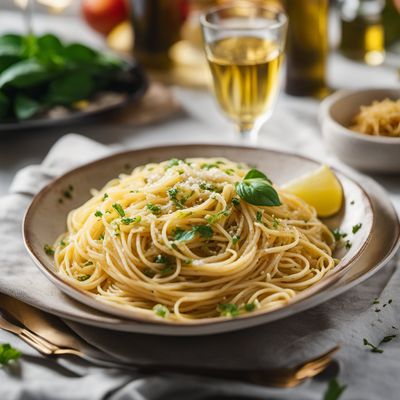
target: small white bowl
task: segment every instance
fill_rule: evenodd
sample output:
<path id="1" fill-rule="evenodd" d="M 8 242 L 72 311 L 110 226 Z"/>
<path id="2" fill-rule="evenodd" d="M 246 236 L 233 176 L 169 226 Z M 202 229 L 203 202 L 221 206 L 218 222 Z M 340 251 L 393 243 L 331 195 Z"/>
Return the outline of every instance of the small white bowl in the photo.
<path id="1" fill-rule="evenodd" d="M 350 124 L 355 115 L 359 112 L 361 105 L 369 105 L 375 100 L 383 100 L 386 98 L 396 100 L 400 98 L 400 88 L 370 88 L 372 89 L 352 90 L 341 90 L 329 96 L 321 103 L 319 115 L 319 119 L 323 134 L 326 146 L 331 150 L 344 162 L 350 166 L 359 170 L 371 172 L 388 173 L 400 173 L 400 138 L 395 138 L 380 136 L 373 136 L 355 132 L 346 127 Z"/>

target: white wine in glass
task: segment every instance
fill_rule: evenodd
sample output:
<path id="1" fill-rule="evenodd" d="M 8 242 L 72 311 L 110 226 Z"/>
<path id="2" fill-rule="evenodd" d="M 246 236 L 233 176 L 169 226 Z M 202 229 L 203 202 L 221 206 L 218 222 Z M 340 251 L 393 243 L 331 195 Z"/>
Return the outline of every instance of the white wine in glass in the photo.
<path id="1" fill-rule="evenodd" d="M 206 54 L 213 78 L 215 95 L 222 110 L 236 125 L 243 138 L 255 141 L 259 129 L 262 123 L 271 115 L 279 84 L 279 75 L 286 30 L 286 18 L 280 9 L 249 5 L 243 6 L 238 5 L 213 9 L 202 17 L 202 23 Z"/>

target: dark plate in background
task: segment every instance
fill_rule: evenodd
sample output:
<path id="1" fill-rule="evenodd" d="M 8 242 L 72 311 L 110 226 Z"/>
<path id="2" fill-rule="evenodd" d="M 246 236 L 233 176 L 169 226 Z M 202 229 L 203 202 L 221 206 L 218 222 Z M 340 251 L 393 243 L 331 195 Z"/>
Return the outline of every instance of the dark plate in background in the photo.
<path id="1" fill-rule="evenodd" d="M 113 111 L 119 110 L 140 100 L 143 96 L 148 88 L 149 84 L 147 77 L 141 67 L 137 63 L 132 62 L 130 68 L 125 74 L 125 79 L 118 83 L 114 90 L 110 90 L 99 92 L 90 99 L 88 107 L 83 110 L 75 110 L 60 106 L 54 107 L 43 116 L 37 117 L 23 121 L 13 121 L 0 123 L 0 134 L 12 131 L 61 126 L 72 124 L 102 116 Z"/>

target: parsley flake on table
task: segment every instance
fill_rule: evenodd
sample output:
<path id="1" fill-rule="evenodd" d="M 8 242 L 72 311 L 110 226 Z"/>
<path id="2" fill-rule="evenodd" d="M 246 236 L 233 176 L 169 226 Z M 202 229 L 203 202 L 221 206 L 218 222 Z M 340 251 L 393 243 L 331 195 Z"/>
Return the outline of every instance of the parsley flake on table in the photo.
<path id="1" fill-rule="evenodd" d="M 16 349 L 9 344 L 7 343 L 2 343 L 4 344 L 0 344 L 0 367 L 4 367 L 17 360 L 21 357 L 21 352 Z"/>
<path id="2" fill-rule="evenodd" d="M 338 382 L 336 378 L 334 378 L 329 381 L 327 389 L 324 395 L 323 400 L 337 400 L 340 398 L 342 394 L 345 390 L 347 386 L 346 385 L 342 385 Z"/>
<path id="3" fill-rule="evenodd" d="M 364 346 L 365 346 L 369 347 L 371 352 L 376 353 L 383 353 L 383 350 L 371 343 L 365 338 L 363 338 L 363 342 Z"/>

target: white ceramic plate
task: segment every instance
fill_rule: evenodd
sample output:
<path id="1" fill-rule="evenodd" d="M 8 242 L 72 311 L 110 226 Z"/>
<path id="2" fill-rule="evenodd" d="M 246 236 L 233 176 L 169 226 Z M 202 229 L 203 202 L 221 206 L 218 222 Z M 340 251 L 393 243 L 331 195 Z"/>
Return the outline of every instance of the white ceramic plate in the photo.
<path id="1" fill-rule="evenodd" d="M 337 173 L 345 194 L 345 204 L 340 214 L 335 217 L 325 221 L 331 228 L 339 228 L 348 233 L 353 247 L 336 255 L 342 260 L 333 273 L 318 284 L 300 294 L 286 306 L 275 311 L 254 313 L 233 319 L 217 319 L 185 324 L 156 319 L 144 319 L 131 311 L 99 301 L 93 296 L 72 286 L 63 280 L 55 271 L 52 259 L 45 254 L 43 247 L 45 243 L 52 243 L 58 235 L 66 230 L 65 222 L 68 212 L 90 198 L 89 189 L 100 188 L 109 180 L 125 170 L 127 164 L 132 167 L 154 161 L 159 161 L 171 158 L 204 157 L 225 157 L 239 162 L 256 163 L 258 168 L 264 171 L 279 185 L 318 167 L 318 163 L 312 160 L 291 154 L 262 149 L 235 146 L 215 145 L 180 145 L 136 150 L 114 155 L 91 163 L 71 171 L 48 185 L 34 198 L 24 220 L 24 238 L 27 249 L 41 271 L 64 292 L 78 301 L 79 313 L 65 317 L 114 329 L 118 329 L 161 334 L 188 335 L 213 333 L 234 330 L 269 322 L 300 311 L 324 301 L 330 296 L 324 295 L 330 287 L 350 273 L 366 246 L 374 230 L 374 209 L 369 196 L 359 184 L 341 173 Z M 61 205 L 58 200 L 69 185 L 74 185 L 74 194 L 71 200 L 64 199 Z M 351 234 L 351 227 L 361 221 L 363 225 L 356 235 Z M 83 304 L 96 309 L 96 318 Z M 106 313 L 102 321 L 98 311 Z M 112 316 L 119 316 L 123 321 Z"/>

